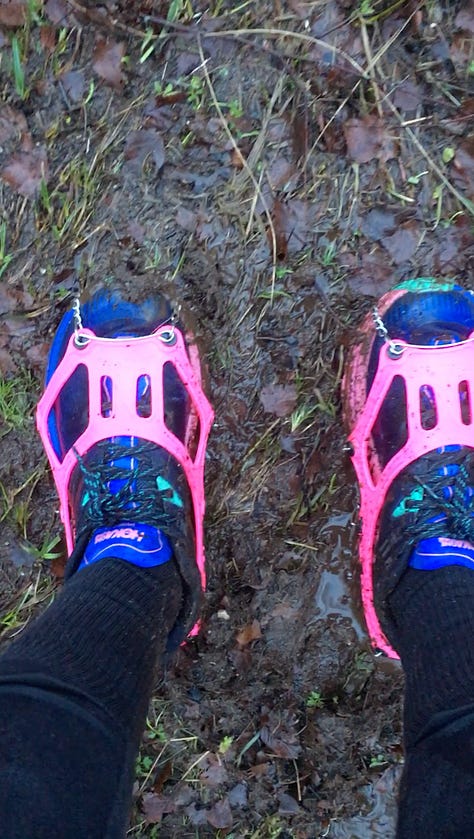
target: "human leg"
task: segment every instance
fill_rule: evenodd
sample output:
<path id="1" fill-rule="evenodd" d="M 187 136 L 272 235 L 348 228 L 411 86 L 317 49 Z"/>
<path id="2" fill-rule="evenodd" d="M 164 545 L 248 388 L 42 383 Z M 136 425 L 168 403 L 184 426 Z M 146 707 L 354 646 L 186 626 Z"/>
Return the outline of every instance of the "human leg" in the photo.
<path id="1" fill-rule="evenodd" d="M 112 558 L 106 558 L 73 576 L 46 612 L 28 626 L 0 658 L 0 834 L 7 839 L 119 839 L 125 835 L 131 800 L 135 761 L 152 688 L 162 663 L 168 637 L 181 607 L 182 584 L 173 560 L 149 570 Z"/>
<path id="2" fill-rule="evenodd" d="M 123 837 L 131 800 L 134 764 L 157 664 L 161 666 L 165 649 L 174 650 L 195 626 L 204 579 L 202 536 L 204 453 L 213 412 L 200 388 L 199 364 L 195 348 L 188 346 L 165 301 L 153 299 L 137 307 L 111 295 L 102 295 L 86 304 L 80 313 L 66 315 L 53 342 L 47 376 L 48 386 L 38 409 L 38 424 L 56 480 L 70 553 L 64 589 L 47 612 L 25 630 L 0 659 L 0 826 L 5 839 L 82 839 Z"/>
<path id="3" fill-rule="evenodd" d="M 461 801 L 472 800 L 474 769 L 474 699 L 472 638 L 474 594 L 473 456 L 474 442 L 472 401 L 474 358 L 474 294 L 428 280 L 413 281 L 385 296 L 378 304 L 378 316 L 362 326 L 362 338 L 351 359 L 344 385 L 345 408 L 361 491 L 362 534 L 360 548 L 364 610 L 373 645 L 401 658 L 406 677 L 405 718 L 406 763 L 401 789 L 398 833 L 401 838 L 469 836 L 474 831 L 474 815 Z"/>
<path id="4" fill-rule="evenodd" d="M 406 678 L 404 717 L 405 765 L 401 786 L 398 828 L 398 839 L 465 837 L 472 835 L 474 822 L 472 803 L 474 799 L 474 644 L 474 583 L 472 570 L 458 566 L 449 566 L 430 572 L 408 569 L 390 599 L 395 631 L 393 642 L 400 655 Z"/>

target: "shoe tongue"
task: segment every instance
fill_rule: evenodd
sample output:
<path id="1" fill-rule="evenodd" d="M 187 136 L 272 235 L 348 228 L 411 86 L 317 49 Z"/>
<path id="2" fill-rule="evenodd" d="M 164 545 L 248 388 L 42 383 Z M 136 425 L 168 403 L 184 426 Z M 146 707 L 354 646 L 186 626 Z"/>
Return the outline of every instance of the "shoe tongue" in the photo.
<path id="1" fill-rule="evenodd" d="M 448 566 L 462 566 L 474 569 L 474 545 L 466 541 L 443 536 L 436 536 L 421 540 L 411 554 L 408 564 L 412 568 L 420 570 L 434 570 Z"/>
<path id="2" fill-rule="evenodd" d="M 114 558 L 123 560 L 139 567 L 146 568 L 154 567 L 166 563 L 172 556 L 172 550 L 169 540 L 162 530 L 147 524 L 125 521 L 110 527 L 102 527 L 95 530 L 92 535 L 86 549 L 78 570 L 105 558 Z"/>

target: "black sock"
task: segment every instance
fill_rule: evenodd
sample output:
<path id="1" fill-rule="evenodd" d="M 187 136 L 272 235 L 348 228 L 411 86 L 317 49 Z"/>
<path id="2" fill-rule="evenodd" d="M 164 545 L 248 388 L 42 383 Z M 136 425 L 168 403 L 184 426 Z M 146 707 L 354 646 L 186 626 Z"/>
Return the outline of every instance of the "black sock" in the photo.
<path id="1" fill-rule="evenodd" d="M 146 571 L 116 559 L 104 559 L 74 575 L 48 610 L 28 626 L 0 658 L 0 811 L 1 835 L 7 839 L 121 839 L 126 833 L 133 786 L 135 762 L 158 661 L 180 608 L 182 596 L 181 579 L 173 561 Z"/>
<path id="2" fill-rule="evenodd" d="M 86 568 L 70 578 L 53 604 L 14 641 L 0 659 L 0 685 L 13 682 L 44 684 L 49 680 L 57 681 L 64 691 L 81 695 L 84 703 L 100 706 L 127 730 L 142 726 L 158 659 L 163 656 L 168 634 L 174 623 L 181 604 L 182 592 L 180 576 L 173 561 L 152 569 L 142 569 L 116 559 L 105 559 Z"/>
<path id="3" fill-rule="evenodd" d="M 438 839 L 457 839 L 474 835 L 474 816 L 469 803 L 474 797 L 474 596 L 474 572 L 464 567 L 450 566 L 436 571 L 407 570 L 389 600 L 395 635 L 389 639 L 399 653 L 406 677 L 405 710 L 405 766 L 401 782 L 397 834 L 397 839 L 423 839 L 429 836 Z"/>
<path id="4" fill-rule="evenodd" d="M 465 567 L 450 566 L 439 570 L 427 571 L 408 569 L 389 600 L 395 626 L 395 637 L 390 639 L 400 656 L 406 677 L 405 712 L 405 740 L 407 748 L 426 733 L 426 728 L 433 725 L 433 719 L 462 712 L 474 704 L 474 573 Z"/>

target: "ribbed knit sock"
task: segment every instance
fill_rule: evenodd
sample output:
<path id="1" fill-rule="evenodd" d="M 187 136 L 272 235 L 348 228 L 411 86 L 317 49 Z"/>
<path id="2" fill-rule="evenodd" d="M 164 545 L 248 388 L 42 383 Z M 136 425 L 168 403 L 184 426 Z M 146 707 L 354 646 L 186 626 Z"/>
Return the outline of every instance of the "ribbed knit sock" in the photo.
<path id="1" fill-rule="evenodd" d="M 456 715 L 474 704 L 474 571 L 463 567 L 449 566 L 439 570 L 427 571 L 408 569 L 390 598 L 389 603 L 395 623 L 396 637 L 390 639 L 400 656 L 406 678 L 405 711 L 405 742 L 408 750 L 426 732 L 427 726 L 433 725 L 433 718 L 439 714 Z"/>
<path id="2" fill-rule="evenodd" d="M 408 569 L 389 600 L 396 632 L 390 640 L 400 655 L 406 678 L 405 709 L 405 766 L 401 782 L 397 831 L 397 839 L 462 839 L 474 835 L 474 812 L 470 804 L 474 795 L 474 571 L 463 567 L 450 566 L 430 571 Z"/>
<path id="3" fill-rule="evenodd" d="M 126 730 L 140 730 L 148 703 L 158 659 L 163 655 L 168 634 L 174 623 L 181 604 L 182 594 L 180 575 L 173 560 L 151 569 L 139 568 L 120 560 L 105 559 L 82 570 L 67 581 L 62 591 L 50 607 L 23 631 L 0 658 L 0 686 L 14 682 L 42 684 L 51 679 L 57 682 L 63 691 L 80 695 L 85 705 L 98 705 Z"/>
<path id="4" fill-rule="evenodd" d="M 117 559 L 104 559 L 71 576 L 52 605 L 15 640 L 0 658 L 0 818 L 2 839 L 121 839 L 126 835 L 132 796 L 135 762 L 157 666 L 163 654 L 169 632 L 180 609 L 182 597 L 181 578 L 172 560 L 151 569 L 140 568 Z"/>

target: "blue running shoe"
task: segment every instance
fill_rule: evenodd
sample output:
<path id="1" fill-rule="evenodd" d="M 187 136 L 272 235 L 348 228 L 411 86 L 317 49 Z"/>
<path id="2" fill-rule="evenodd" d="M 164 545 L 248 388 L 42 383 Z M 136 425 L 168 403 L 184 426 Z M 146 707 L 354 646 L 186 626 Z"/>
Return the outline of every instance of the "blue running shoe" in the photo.
<path id="1" fill-rule="evenodd" d="M 353 448 L 353 460 L 359 480 L 361 499 L 361 535 L 359 551 L 362 569 L 362 596 L 367 624 L 373 644 L 391 655 L 396 655 L 388 640 L 392 636 L 389 597 L 408 567 L 426 570 L 452 565 L 474 566 L 474 294 L 453 284 L 421 279 L 403 284 L 381 298 L 373 315 L 367 318 L 361 328 L 361 339 L 352 351 L 343 386 L 345 418 Z"/>
<path id="2" fill-rule="evenodd" d="M 169 643 L 174 647 L 198 630 L 197 619 L 205 579 L 202 522 L 204 510 L 203 470 L 207 439 L 212 421 L 212 410 L 202 390 L 198 352 L 194 344 L 187 341 L 166 300 L 159 295 L 139 304 L 129 303 L 113 293 L 101 292 L 64 316 L 52 343 L 46 375 L 46 389 L 38 408 L 38 427 L 51 464 L 61 502 L 61 512 L 71 553 L 66 568 L 66 578 L 109 556 L 146 568 L 175 560 L 182 578 L 185 593 L 183 606 Z"/>

